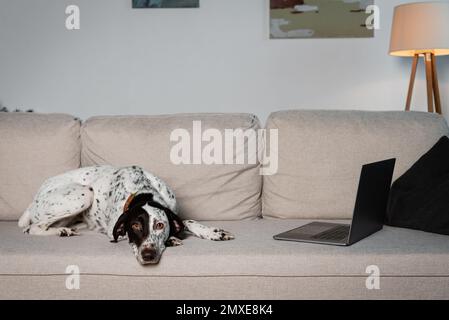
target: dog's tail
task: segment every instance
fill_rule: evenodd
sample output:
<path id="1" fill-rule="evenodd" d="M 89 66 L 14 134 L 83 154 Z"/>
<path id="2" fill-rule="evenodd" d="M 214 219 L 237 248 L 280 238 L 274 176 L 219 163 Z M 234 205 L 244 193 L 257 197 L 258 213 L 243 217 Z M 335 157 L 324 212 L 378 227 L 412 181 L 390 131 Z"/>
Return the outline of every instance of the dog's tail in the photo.
<path id="1" fill-rule="evenodd" d="M 18 226 L 21 228 L 25 228 L 28 227 L 31 223 L 31 217 L 29 212 L 28 209 L 22 214 L 18 222 Z"/>

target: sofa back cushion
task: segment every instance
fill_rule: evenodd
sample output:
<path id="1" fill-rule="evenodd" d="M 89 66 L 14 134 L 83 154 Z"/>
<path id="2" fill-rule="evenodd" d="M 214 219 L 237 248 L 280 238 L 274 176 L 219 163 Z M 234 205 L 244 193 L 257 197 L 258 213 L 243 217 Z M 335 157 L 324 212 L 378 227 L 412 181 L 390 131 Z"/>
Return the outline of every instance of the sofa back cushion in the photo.
<path id="1" fill-rule="evenodd" d="M 435 114 L 416 112 L 374 112 L 352 111 L 304 111 L 297 110 L 276 112 L 271 114 L 267 122 L 267 129 L 278 129 L 279 140 L 278 147 L 278 172 L 270 176 L 264 176 L 263 185 L 263 217 L 288 218 L 335 219 L 352 217 L 358 185 L 361 165 L 390 158 L 397 158 L 394 179 L 401 175 L 444 135 L 448 135 L 448 127 L 443 117 Z"/>
<path id="2" fill-rule="evenodd" d="M 255 218 L 261 215 L 261 202 L 260 198 L 262 181 L 257 163 L 251 164 L 246 161 L 242 164 L 205 164 L 202 158 L 193 159 L 203 152 L 207 153 L 205 148 L 210 142 L 200 143 L 202 147 L 200 151 L 193 146 L 207 129 L 217 129 L 224 138 L 226 129 L 258 130 L 259 122 L 255 116 L 247 114 L 182 114 L 180 115 L 150 116 L 118 116 L 96 117 L 87 120 L 82 127 L 82 166 L 87 166 L 107 164 L 118 166 L 137 165 L 158 176 L 171 186 L 177 196 L 179 213 L 182 218 L 202 220 L 234 220 Z M 189 135 L 186 147 L 190 150 L 189 160 L 179 164 L 171 158 L 171 153 L 182 154 L 174 149 L 181 142 L 181 138 L 171 141 L 171 134 L 178 134 L 180 130 Z M 248 155 L 248 147 L 243 150 L 246 160 Z M 192 132 L 195 123 L 196 133 Z M 245 138 L 245 145 L 249 142 Z"/>
<path id="3" fill-rule="evenodd" d="M 80 121 L 69 115 L 55 114 L 13 113 L 0 113 L 0 220 L 13 220 L 18 219 L 33 199 L 41 184 L 48 178 L 80 167 Z"/>

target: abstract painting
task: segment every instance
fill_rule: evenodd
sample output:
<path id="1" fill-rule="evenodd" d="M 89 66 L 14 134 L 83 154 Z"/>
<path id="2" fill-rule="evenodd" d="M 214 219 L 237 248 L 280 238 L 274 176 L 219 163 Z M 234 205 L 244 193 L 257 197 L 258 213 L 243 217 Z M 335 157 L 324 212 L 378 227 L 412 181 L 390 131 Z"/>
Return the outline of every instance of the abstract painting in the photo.
<path id="1" fill-rule="evenodd" d="M 374 0 L 270 0 L 270 38 L 274 39 L 291 38 L 366 38 L 375 36 L 373 28 L 368 28 L 366 24 L 370 13 L 366 13 L 367 7 L 374 4 Z"/>
<path id="2" fill-rule="evenodd" d="M 199 8 L 199 0 L 132 0 L 132 7 L 135 8 Z"/>

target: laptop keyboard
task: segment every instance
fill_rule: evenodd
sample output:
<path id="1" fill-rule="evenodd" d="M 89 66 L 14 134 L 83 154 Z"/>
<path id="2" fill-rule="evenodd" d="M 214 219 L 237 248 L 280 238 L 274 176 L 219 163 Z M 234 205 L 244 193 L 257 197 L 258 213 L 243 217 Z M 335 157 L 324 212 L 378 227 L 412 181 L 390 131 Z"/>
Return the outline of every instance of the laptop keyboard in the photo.
<path id="1" fill-rule="evenodd" d="M 349 234 L 350 226 L 348 225 L 340 225 L 342 226 L 337 226 L 313 236 L 312 237 L 313 239 L 318 240 L 331 240 L 340 241 L 346 238 Z"/>

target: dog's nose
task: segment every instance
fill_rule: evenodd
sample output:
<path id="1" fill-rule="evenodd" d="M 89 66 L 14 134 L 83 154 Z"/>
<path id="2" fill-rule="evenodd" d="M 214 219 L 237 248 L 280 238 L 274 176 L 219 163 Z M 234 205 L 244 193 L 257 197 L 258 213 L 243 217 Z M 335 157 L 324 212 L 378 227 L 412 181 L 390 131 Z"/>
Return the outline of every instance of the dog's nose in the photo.
<path id="1" fill-rule="evenodd" d="M 141 255 L 142 259 L 145 261 L 152 261 L 156 259 L 157 255 L 157 253 L 155 249 L 150 248 L 146 248 L 142 250 Z"/>

